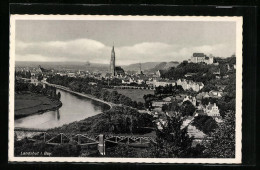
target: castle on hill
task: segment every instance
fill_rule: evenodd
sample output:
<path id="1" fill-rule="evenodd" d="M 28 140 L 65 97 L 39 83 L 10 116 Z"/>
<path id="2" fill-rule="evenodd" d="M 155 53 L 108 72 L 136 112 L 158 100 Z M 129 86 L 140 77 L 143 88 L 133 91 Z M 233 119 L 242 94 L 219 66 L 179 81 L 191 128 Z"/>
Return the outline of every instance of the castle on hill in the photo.
<path id="1" fill-rule="evenodd" d="M 214 57 L 212 56 L 207 57 L 209 56 L 207 56 L 203 53 L 193 53 L 192 57 L 187 61 L 190 63 L 200 63 L 213 64 L 214 62 Z"/>

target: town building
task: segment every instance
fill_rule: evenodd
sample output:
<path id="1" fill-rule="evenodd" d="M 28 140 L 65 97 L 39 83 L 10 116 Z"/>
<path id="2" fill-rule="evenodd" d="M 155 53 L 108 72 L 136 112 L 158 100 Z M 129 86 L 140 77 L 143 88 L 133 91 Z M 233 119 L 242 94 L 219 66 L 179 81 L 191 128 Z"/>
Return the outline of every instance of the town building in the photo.
<path id="1" fill-rule="evenodd" d="M 177 85 L 183 86 L 181 87 L 185 90 L 193 89 L 191 90 L 198 92 L 200 90 L 204 87 L 204 84 L 201 82 L 195 82 L 191 80 L 181 79 L 179 79 L 176 81 Z"/>
<path id="2" fill-rule="evenodd" d="M 205 113 L 209 116 L 215 117 L 219 117 L 220 115 L 218 107 L 216 104 L 217 103 L 211 104 L 209 101 L 209 104 L 203 109 Z"/>
<path id="3" fill-rule="evenodd" d="M 212 90 L 209 92 L 209 96 L 213 98 L 219 98 L 223 96 L 223 92 L 221 91 Z"/>
<path id="4" fill-rule="evenodd" d="M 188 77 L 192 77 L 198 74 L 196 73 L 188 73 L 183 76 Z"/>
<path id="5" fill-rule="evenodd" d="M 214 61 L 214 57 L 213 56 L 209 56 L 209 57 L 204 54 L 204 53 L 193 53 L 192 57 L 187 61 L 190 63 L 200 63 L 213 64 Z"/>
<path id="6" fill-rule="evenodd" d="M 39 82 L 35 76 L 32 76 L 30 80 L 31 83 L 37 86 L 39 83 Z"/>
<path id="7" fill-rule="evenodd" d="M 157 107 L 162 108 L 163 105 L 171 103 L 172 102 L 161 100 L 157 100 L 159 101 L 152 101 L 152 105 L 153 107 Z"/>
<path id="8" fill-rule="evenodd" d="M 168 85 L 176 86 L 175 85 L 175 81 L 169 81 L 171 80 L 166 81 L 162 80 L 154 80 L 153 83 L 154 88 L 155 87 L 159 87 L 160 86 L 164 87 Z"/>
<path id="9" fill-rule="evenodd" d="M 170 96 L 163 98 L 163 101 L 170 102 L 172 102 L 176 100 L 175 97 L 171 96 Z"/>
<path id="10" fill-rule="evenodd" d="M 219 90 L 220 91 L 214 90 L 209 91 L 211 92 L 202 92 L 198 94 L 197 94 L 196 98 L 198 99 L 196 100 L 200 100 L 204 98 L 221 98 L 223 96 L 223 92 Z"/>

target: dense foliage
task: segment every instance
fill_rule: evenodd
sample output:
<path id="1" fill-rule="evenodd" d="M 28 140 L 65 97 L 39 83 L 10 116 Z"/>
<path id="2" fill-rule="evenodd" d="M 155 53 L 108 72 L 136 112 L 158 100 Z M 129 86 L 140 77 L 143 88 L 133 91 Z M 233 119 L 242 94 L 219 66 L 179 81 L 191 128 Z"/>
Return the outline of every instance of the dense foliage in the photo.
<path id="1" fill-rule="evenodd" d="M 155 93 L 154 91 L 155 95 L 169 94 L 172 95 L 178 94 L 184 91 L 182 87 L 183 86 L 178 85 L 172 86 L 172 84 L 168 85 L 168 84 L 165 86 L 161 86 L 155 87 Z"/>
<path id="2" fill-rule="evenodd" d="M 19 77 L 26 78 L 30 79 L 31 77 L 31 72 L 29 71 L 15 71 L 15 77 L 18 76 Z"/>
<path id="3" fill-rule="evenodd" d="M 215 132 L 212 133 L 208 136 L 212 139 L 208 141 L 204 141 L 204 143 L 203 143 L 206 148 L 204 152 L 204 153 L 206 157 L 219 158 L 234 158 L 235 156 L 235 112 L 231 111 L 232 112 L 227 113 L 223 122 L 219 124 L 219 128 L 217 128 Z"/>
<path id="4" fill-rule="evenodd" d="M 177 113 L 175 116 L 169 117 L 167 115 L 167 122 L 165 125 L 161 124 L 163 128 L 162 130 L 157 130 L 156 133 L 157 135 L 156 144 L 151 150 L 151 157 L 168 158 L 173 158 L 196 157 L 200 157 L 203 150 L 202 148 L 197 147 L 193 148 L 192 145 L 193 138 L 189 137 L 187 133 L 187 128 L 181 128 L 183 121 L 181 117 Z"/>
<path id="5" fill-rule="evenodd" d="M 213 72 L 220 71 L 220 76 L 222 76 L 234 73 L 234 69 L 228 70 L 228 64 L 230 68 L 231 67 L 236 64 L 236 60 L 235 56 L 231 56 L 231 57 L 225 59 L 217 58 L 216 61 L 220 64 L 218 65 L 210 65 L 203 63 L 189 63 L 186 61 L 184 61 L 176 67 L 173 67 L 161 76 L 161 77 L 175 80 L 184 78 L 190 80 L 192 80 L 196 82 L 201 82 L 205 84 L 203 85 L 209 84 L 207 83 L 211 84 L 210 81 L 215 80 L 215 76 Z M 185 77 L 186 74 L 189 74 L 187 73 L 192 73 L 195 75 L 193 76 Z"/>
<path id="6" fill-rule="evenodd" d="M 21 82 L 23 81 L 17 81 L 16 79 L 15 86 L 15 92 L 19 93 L 20 92 L 26 91 L 30 91 L 30 92 L 44 95 L 56 100 L 60 100 L 61 96 L 60 92 L 56 93 L 56 89 L 57 88 L 46 85 L 45 88 L 40 84 L 36 85 L 31 83 Z"/>
<path id="7" fill-rule="evenodd" d="M 190 101 L 186 101 L 182 103 L 183 104 L 179 106 L 179 104 L 175 101 L 173 102 L 172 102 L 168 104 L 163 105 L 162 110 L 162 111 L 166 112 L 170 112 L 171 113 L 175 112 L 182 113 L 180 114 L 184 117 L 189 116 L 193 116 L 193 115 L 195 111 L 195 106 L 193 106 L 193 105 Z"/>
<path id="8" fill-rule="evenodd" d="M 207 134 L 209 134 L 214 131 L 218 128 L 218 126 L 216 122 L 212 117 L 204 115 L 199 115 L 195 117 L 192 123 L 192 125 L 193 125 L 204 133 Z"/>
<path id="9" fill-rule="evenodd" d="M 154 127 L 153 122 L 152 123 L 153 119 L 152 115 L 139 113 L 136 109 L 134 109 L 127 107 L 114 107 L 109 110 L 103 113 L 97 115 L 77 122 L 71 123 L 67 125 L 63 125 L 62 127 L 56 128 L 50 131 L 60 132 L 64 132 L 64 131 L 72 133 L 84 133 L 120 133 L 146 133 L 147 130 L 143 129 L 143 127 Z"/>

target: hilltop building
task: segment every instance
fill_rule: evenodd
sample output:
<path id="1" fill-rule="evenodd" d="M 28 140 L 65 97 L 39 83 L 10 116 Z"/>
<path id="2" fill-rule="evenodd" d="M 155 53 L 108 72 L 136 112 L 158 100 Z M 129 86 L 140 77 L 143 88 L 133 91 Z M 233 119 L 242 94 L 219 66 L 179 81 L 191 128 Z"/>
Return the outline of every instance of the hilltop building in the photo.
<path id="1" fill-rule="evenodd" d="M 192 57 L 187 61 L 190 63 L 200 63 L 213 64 L 214 61 L 214 57 L 213 56 L 209 56 L 209 57 L 204 54 L 204 53 L 193 53 Z"/>

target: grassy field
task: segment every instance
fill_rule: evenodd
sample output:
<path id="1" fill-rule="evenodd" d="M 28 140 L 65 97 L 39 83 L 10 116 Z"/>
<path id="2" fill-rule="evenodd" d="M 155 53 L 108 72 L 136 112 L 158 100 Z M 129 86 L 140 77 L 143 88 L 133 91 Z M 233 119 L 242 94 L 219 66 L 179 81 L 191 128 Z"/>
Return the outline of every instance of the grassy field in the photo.
<path id="1" fill-rule="evenodd" d="M 124 95 L 132 99 L 133 101 L 140 102 L 144 103 L 145 102 L 143 98 L 144 95 L 149 94 L 154 94 L 154 91 L 153 90 L 143 89 L 108 89 L 110 92 L 115 90 L 120 94 Z"/>
<path id="2" fill-rule="evenodd" d="M 15 94 L 15 118 L 25 117 L 26 116 L 36 113 L 42 113 L 48 110 L 54 109 L 62 105 L 60 101 L 53 100 L 45 96 L 38 94 L 31 93 L 29 92 L 24 92 L 26 93 L 19 94 Z"/>

